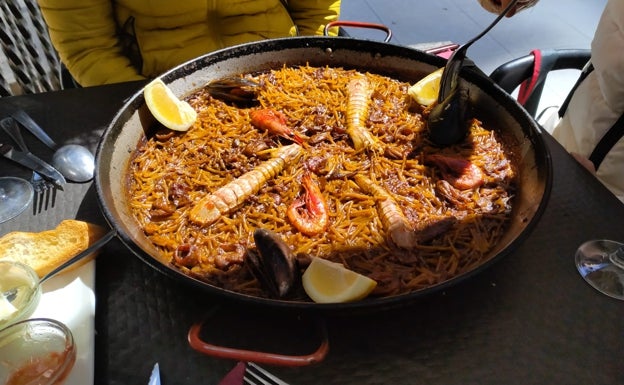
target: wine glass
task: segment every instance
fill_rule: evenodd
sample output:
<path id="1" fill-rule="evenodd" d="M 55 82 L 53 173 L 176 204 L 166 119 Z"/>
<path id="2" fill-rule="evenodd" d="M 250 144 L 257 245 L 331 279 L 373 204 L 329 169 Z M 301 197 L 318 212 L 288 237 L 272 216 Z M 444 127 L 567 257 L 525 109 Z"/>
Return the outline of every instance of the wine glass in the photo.
<path id="1" fill-rule="evenodd" d="M 13 177 L 0 177 L 0 223 L 6 222 L 18 215 L 27 208 L 33 198 L 34 190 L 32 186 L 28 181 L 21 178 Z"/>
<path id="2" fill-rule="evenodd" d="M 591 240 L 582 244 L 577 250 L 575 257 L 575 263 L 578 270 L 582 277 L 593 287 L 602 293 L 616 299 L 624 300 L 624 243 L 608 240 Z"/>

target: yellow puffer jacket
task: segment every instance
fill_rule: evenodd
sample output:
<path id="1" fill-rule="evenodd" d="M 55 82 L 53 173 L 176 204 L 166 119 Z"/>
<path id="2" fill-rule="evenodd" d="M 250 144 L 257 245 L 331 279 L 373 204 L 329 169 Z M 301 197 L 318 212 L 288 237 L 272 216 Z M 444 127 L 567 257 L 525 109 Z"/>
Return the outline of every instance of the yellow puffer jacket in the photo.
<path id="1" fill-rule="evenodd" d="M 241 43 L 288 36 L 322 34 L 325 23 L 339 19 L 340 0 L 127 0 L 38 0 L 43 15 L 47 23 L 51 39 L 62 61 L 79 84 L 86 86 L 152 78 L 186 61 L 212 51 Z"/>

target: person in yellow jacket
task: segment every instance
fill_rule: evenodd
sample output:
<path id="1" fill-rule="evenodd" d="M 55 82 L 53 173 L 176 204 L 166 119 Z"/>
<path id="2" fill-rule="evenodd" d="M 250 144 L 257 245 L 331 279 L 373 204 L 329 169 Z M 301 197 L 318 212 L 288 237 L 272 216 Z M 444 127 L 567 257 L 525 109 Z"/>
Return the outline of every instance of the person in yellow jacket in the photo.
<path id="1" fill-rule="evenodd" d="M 243 43 L 266 39 L 302 35 L 322 35 L 325 24 L 338 19 L 341 0 L 114 0 L 37 0 L 47 25 L 52 42 L 62 62 L 80 86 L 89 86 L 152 78 L 184 62 L 215 50 Z"/>

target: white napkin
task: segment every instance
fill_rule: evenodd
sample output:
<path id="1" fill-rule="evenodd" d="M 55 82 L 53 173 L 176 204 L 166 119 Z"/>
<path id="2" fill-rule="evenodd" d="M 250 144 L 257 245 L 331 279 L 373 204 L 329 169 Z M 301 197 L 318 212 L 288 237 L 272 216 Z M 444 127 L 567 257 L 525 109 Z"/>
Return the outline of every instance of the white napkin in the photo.
<path id="1" fill-rule="evenodd" d="M 72 332 L 77 348 L 77 355 L 76 362 L 64 385 L 81 385 L 94 383 L 94 334 L 95 312 L 95 261 L 91 261 L 79 267 L 63 272 L 47 280 L 42 286 L 43 292 L 39 305 L 31 318 L 49 318 L 57 320 L 67 325 Z"/>

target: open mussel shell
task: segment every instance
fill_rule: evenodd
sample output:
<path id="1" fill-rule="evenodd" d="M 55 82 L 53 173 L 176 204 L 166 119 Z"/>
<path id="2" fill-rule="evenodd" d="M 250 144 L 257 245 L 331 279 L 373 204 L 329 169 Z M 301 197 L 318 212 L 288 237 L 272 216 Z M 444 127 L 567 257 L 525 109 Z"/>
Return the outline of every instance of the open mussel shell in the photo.
<path id="1" fill-rule="evenodd" d="M 470 122 L 471 111 L 468 90 L 458 85 L 451 92 L 442 102 L 433 107 L 428 117 L 427 122 L 429 132 L 429 136 L 432 142 L 440 146 L 448 146 L 459 142 L 466 136 Z"/>
<path id="2" fill-rule="evenodd" d="M 247 258 L 252 272 L 256 277 L 274 297 L 283 298 L 289 294 L 300 278 L 297 260 L 293 251 L 278 234 L 272 231 L 264 229 L 256 229 L 253 234 L 256 245 L 256 249 L 251 249 L 247 250 Z"/>

